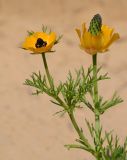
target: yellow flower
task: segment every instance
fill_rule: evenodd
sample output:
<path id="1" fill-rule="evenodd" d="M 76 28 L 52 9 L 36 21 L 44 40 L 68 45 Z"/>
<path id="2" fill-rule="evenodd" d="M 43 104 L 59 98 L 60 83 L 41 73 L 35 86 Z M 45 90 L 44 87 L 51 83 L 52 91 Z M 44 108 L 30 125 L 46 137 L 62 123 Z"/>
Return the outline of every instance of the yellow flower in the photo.
<path id="1" fill-rule="evenodd" d="M 48 34 L 44 32 L 36 32 L 34 33 L 33 33 L 26 38 L 22 45 L 22 48 L 28 50 L 29 50 L 36 54 L 39 53 L 43 53 L 51 51 L 51 49 L 56 41 L 56 34 L 53 32 L 52 32 L 49 34 Z"/>
<path id="2" fill-rule="evenodd" d="M 80 48 L 84 50 L 89 54 L 93 55 L 97 53 L 98 52 L 102 53 L 103 52 L 107 51 L 110 45 L 115 41 L 120 38 L 118 33 L 113 33 L 114 29 L 109 27 L 105 25 L 102 25 L 101 28 L 101 32 L 97 35 L 92 35 L 86 28 L 85 23 L 83 23 L 82 26 L 82 31 L 79 30 L 81 29 L 76 29 L 76 31 L 80 40 Z"/>

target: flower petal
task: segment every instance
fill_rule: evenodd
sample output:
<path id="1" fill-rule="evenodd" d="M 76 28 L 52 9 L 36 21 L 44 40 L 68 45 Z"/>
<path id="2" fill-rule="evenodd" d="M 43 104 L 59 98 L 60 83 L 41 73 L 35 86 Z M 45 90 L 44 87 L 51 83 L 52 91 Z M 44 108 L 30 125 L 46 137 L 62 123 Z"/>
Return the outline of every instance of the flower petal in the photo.
<path id="1" fill-rule="evenodd" d="M 120 38 L 118 33 L 115 33 L 113 34 L 114 29 L 109 27 L 106 25 L 102 25 L 101 30 L 101 31 L 97 36 L 93 35 L 88 31 L 86 29 L 85 23 L 83 23 L 82 26 L 82 31 L 81 31 L 78 29 L 76 29 L 76 31 L 80 40 L 80 48 L 84 50 L 88 53 L 92 55 L 92 54 L 96 54 L 98 52 L 103 53 L 101 52 L 105 52 L 109 49 L 108 48 L 112 43 Z"/>
<path id="2" fill-rule="evenodd" d="M 120 39 L 120 37 L 118 33 L 114 33 L 106 47 L 107 48 L 115 41 L 119 39 Z"/>
<path id="3" fill-rule="evenodd" d="M 82 25 L 82 35 L 84 35 L 86 31 L 86 26 L 84 22 Z"/>
<path id="4" fill-rule="evenodd" d="M 95 48 L 93 49 L 99 50 L 100 49 L 102 44 L 101 40 L 102 34 L 100 34 L 96 36 L 92 36 L 92 48 Z"/>
<path id="5" fill-rule="evenodd" d="M 85 33 L 82 38 L 81 43 L 85 48 L 91 48 L 92 46 L 92 37 L 90 33 L 89 32 L 85 32 Z"/>
<path id="6" fill-rule="evenodd" d="M 30 36 L 27 37 L 25 41 L 22 45 L 23 48 L 29 50 L 33 51 L 35 53 L 41 53 L 50 51 L 56 40 L 56 34 L 53 32 L 52 32 L 49 34 L 48 34 L 44 32 L 36 32 Z M 39 47 L 36 47 L 36 46 L 38 39 L 40 39 L 46 43 L 46 45 L 39 44 L 41 45 Z"/>
<path id="7" fill-rule="evenodd" d="M 36 38 L 35 37 L 31 35 L 32 36 L 27 37 L 22 45 L 22 48 L 26 49 L 30 50 L 28 49 L 32 50 L 29 48 L 35 48 Z"/>
<path id="8" fill-rule="evenodd" d="M 56 40 L 56 34 L 53 32 L 51 32 L 48 37 L 48 43 L 51 44 L 52 43 L 53 45 Z"/>
<path id="9" fill-rule="evenodd" d="M 102 49 L 104 47 L 105 48 L 109 42 L 112 36 L 113 30 L 114 29 L 107 27 L 109 26 L 103 25 L 102 28 L 102 40 L 101 38 L 102 45 Z"/>
<path id="10" fill-rule="evenodd" d="M 79 39 L 81 39 L 81 31 L 79 29 L 75 29 L 78 35 Z"/>

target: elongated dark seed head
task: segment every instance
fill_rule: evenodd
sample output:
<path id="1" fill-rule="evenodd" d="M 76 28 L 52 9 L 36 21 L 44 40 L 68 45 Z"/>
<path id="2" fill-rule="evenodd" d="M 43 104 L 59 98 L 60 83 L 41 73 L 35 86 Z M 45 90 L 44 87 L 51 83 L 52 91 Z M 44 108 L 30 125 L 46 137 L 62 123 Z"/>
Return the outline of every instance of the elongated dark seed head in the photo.
<path id="1" fill-rule="evenodd" d="M 90 24 L 88 31 L 93 35 L 97 36 L 101 31 L 102 21 L 102 19 L 100 15 L 98 14 L 94 15 L 94 16 L 91 21 Z"/>

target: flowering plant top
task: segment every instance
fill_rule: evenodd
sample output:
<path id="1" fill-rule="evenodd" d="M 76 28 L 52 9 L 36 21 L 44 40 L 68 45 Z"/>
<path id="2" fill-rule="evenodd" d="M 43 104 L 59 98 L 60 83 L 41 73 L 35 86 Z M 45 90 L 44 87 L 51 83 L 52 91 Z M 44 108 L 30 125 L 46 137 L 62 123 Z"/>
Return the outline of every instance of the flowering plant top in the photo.
<path id="1" fill-rule="evenodd" d="M 67 114 L 78 136 L 75 144 L 68 144 L 64 146 L 70 149 L 75 148 L 84 150 L 88 152 L 93 155 L 96 160 L 127 160 L 127 138 L 122 146 L 121 144 L 120 146 L 118 136 L 114 137 L 111 131 L 102 131 L 104 130 L 101 123 L 101 116 L 110 108 L 117 105 L 123 101 L 116 93 L 108 100 L 104 100 L 104 98 L 99 94 L 99 90 L 98 86 L 100 81 L 104 80 L 109 79 L 107 73 L 103 74 L 100 74 L 101 67 L 98 67 L 97 60 L 97 53 L 101 53 L 107 51 L 109 47 L 112 43 L 120 38 L 119 33 L 114 33 L 112 28 L 102 24 L 101 16 L 98 14 L 92 18 L 88 31 L 84 23 L 83 23 L 82 27 L 82 31 L 76 29 L 78 35 L 80 40 L 80 48 L 84 50 L 89 54 L 92 55 L 92 61 L 91 66 L 86 69 L 82 66 L 80 70 L 76 70 L 76 76 L 73 77 L 70 71 L 65 82 L 61 82 L 57 85 L 55 84 L 54 79 L 49 70 L 47 61 L 45 53 L 52 52 L 52 47 L 59 42 L 62 36 L 59 36 L 57 39 L 56 33 L 52 32 L 51 31 L 47 33 L 47 27 L 43 27 L 42 32 L 29 32 L 29 35 L 24 42 L 22 46 L 25 49 L 33 52 L 33 54 L 41 54 L 46 74 L 42 75 L 40 71 L 37 73 L 33 73 L 30 78 L 25 80 L 25 85 L 31 86 L 35 88 L 36 90 L 34 94 L 36 95 L 44 93 L 48 95 L 52 98 L 51 102 L 58 106 L 60 110 L 57 113 Z M 81 126 L 77 122 L 75 113 L 78 108 L 82 108 L 83 112 L 86 107 L 93 113 L 94 118 L 94 122 L 89 122 L 85 116 L 87 126 L 92 140 L 89 140 L 86 133 Z"/>
<path id="2" fill-rule="evenodd" d="M 85 23 L 82 24 L 82 30 L 78 29 L 76 29 L 76 31 L 80 40 L 80 48 L 86 51 L 87 53 L 92 55 L 98 53 L 102 53 L 108 50 L 109 46 L 115 41 L 119 39 L 120 37 L 118 33 L 114 33 L 114 29 L 109 27 L 106 25 L 102 25 L 102 23 L 101 16 L 98 14 L 94 16 L 90 23 L 90 26 L 88 30 L 87 29 Z"/>

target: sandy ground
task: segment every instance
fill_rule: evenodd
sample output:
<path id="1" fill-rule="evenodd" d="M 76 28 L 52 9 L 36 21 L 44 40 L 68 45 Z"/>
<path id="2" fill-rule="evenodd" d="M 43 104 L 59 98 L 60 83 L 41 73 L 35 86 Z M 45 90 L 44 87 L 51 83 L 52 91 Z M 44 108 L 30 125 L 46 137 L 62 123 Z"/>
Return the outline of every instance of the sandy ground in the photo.
<path id="1" fill-rule="evenodd" d="M 120 33 L 121 39 L 111 47 L 109 52 L 99 56 L 99 64 L 104 66 L 103 70 L 109 73 L 112 79 L 104 82 L 100 88 L 101 93 L 106 97 L 110 97 L 115 90 L 123 97 L 124 101 L 120 106 L 112 109 L 105 113 L 102 117 L 102 122 L 105 129 L 109 130 L 114 128 L 114 130 L 119 136 L 122 142 L 127 134 L 127 129 L 126 125 L 127 121 L 127 54 L 127 0 L 46 0 L 0 0 L 0 50 L 1 54 L 0 63 L 0 160 L 82 160 L 93 159 L 90 155 L 85 152 L 76 150 L 67 151 L 64 147 L 64 144 L 75 142 L 74 141 L 77 136 L 67 116 L 61 117 L 52 115 L 60 109 L 49 102 L 50 98 L 45 95 L 33 96 L 31 94 L 33 90 L 29 87 L 23 85 L 24 80 L 34 71 L 41 70 L 42 74 L 44 70 L 40 55 L 36 55 L 34 56 L 19 48 L 20 45 L 26 35 L 26 30 L 32 30 L 37 31 L 41 30 L 42 23 L 50 27 L 59 34 L 63 34 L 64 36 L 60 43 L 55 47 L 56 53 L 47 55 L 47 59 L 50 67 L 50 69 L 56 80 L 65 80 L 68 69 L 73 70 L 81 66 L 88 67 L 91 62 L 91 57 L 83 52 L 78 47 L 78 39 L 74 29 L 80 26 L 82 22 L 90 23 L 88 22 L 94 14 L 99 13 L 103 16 L 103 22 L 112 26 Z M 77 116 L 78 121 L 82 124 L 87 136 L 88 134 L 86 128 L 84 119 L 87 118 L 88 120 L 92 119 L 92 114 L 86 109 L 83 113 L 82 109 L 78 111 Z"/>

